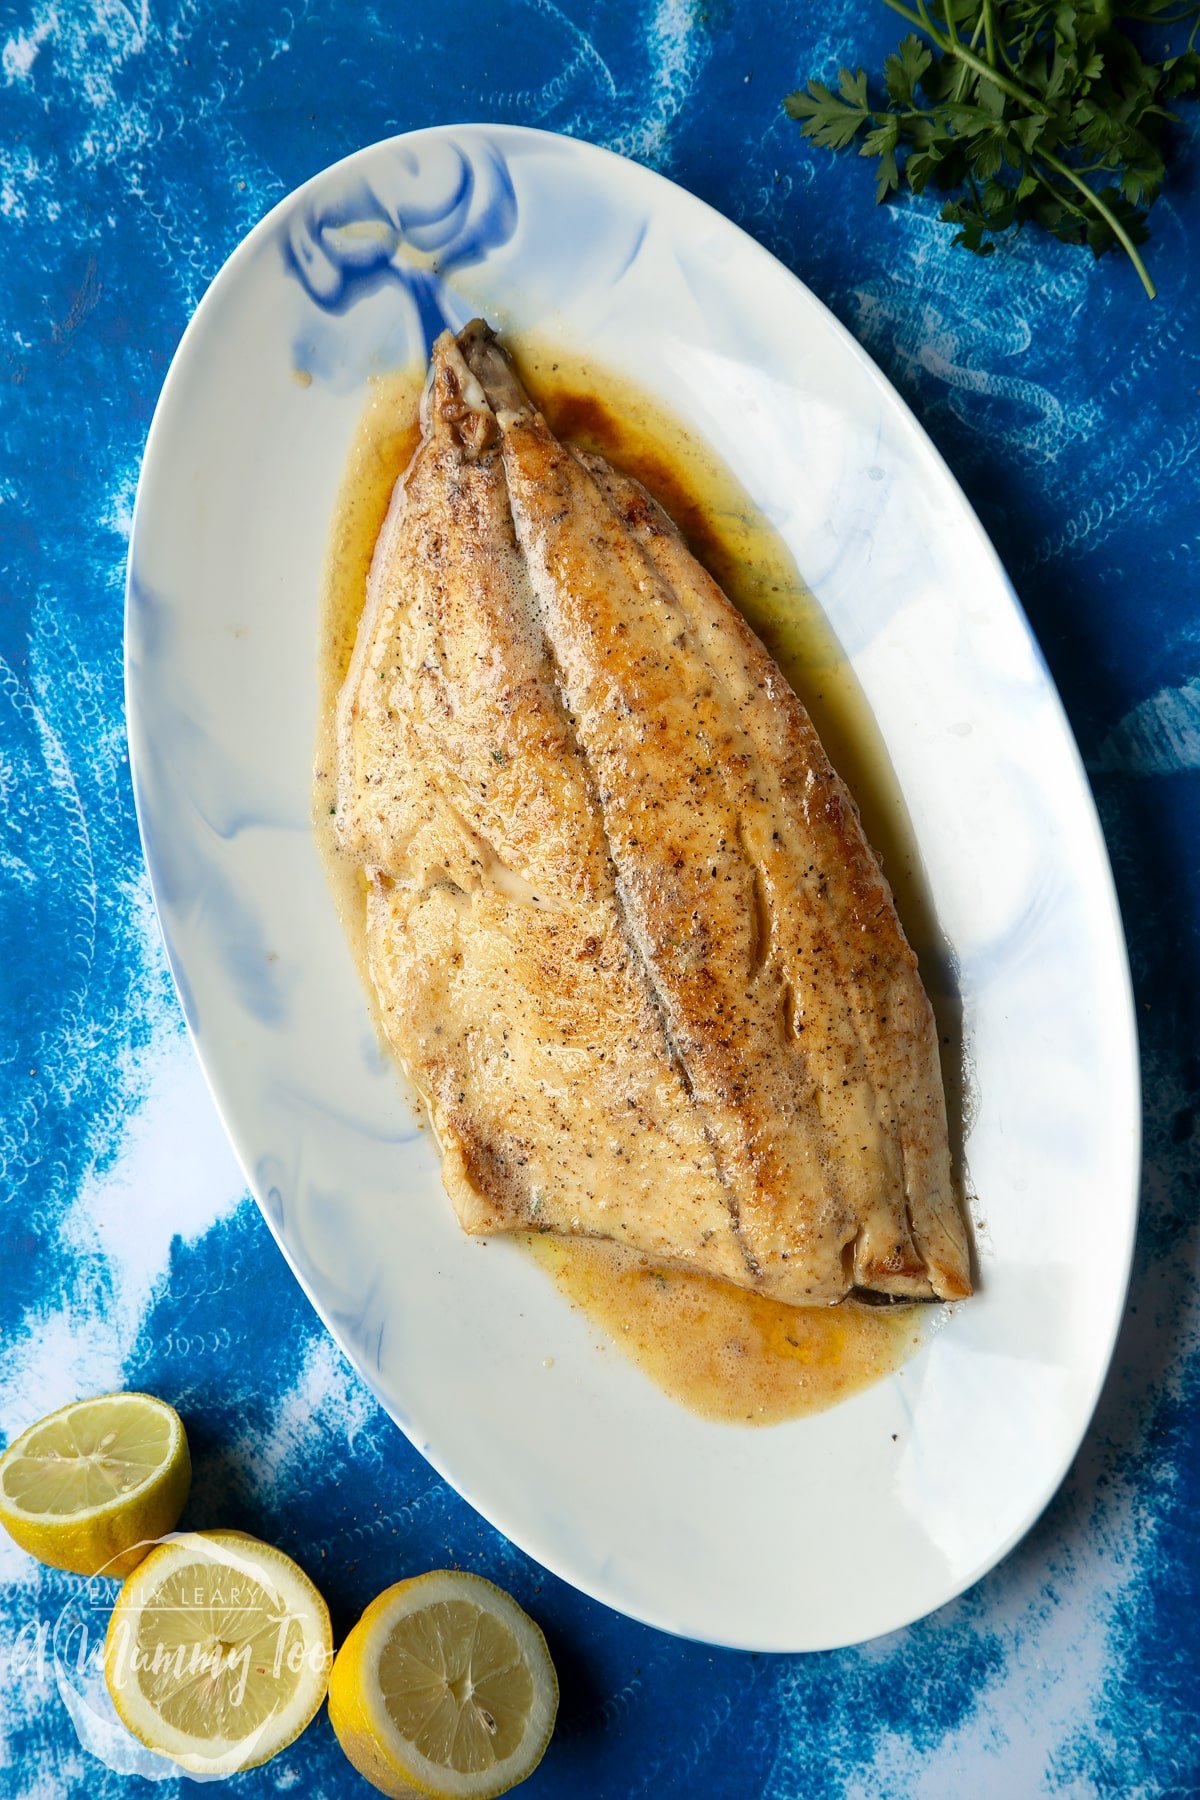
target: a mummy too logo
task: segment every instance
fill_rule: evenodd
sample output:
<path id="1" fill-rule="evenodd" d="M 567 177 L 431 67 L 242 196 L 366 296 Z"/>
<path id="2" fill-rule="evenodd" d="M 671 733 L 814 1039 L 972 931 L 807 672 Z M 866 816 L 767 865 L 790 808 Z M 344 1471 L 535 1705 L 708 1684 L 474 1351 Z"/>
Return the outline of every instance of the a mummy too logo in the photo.
<path id="1" fill-rule="evenodd" d="M 302 1731 L 324 1696 L 332 1656 L 327 1615 L 317 1594 L 294 1579 L 301 1571 L 260 1544 L 232 1532 L 216 1534 L 175 1533 L 146 1547 L 148 1555 L 123 1585 L 100 1576 L 82 1579 L 56 1619 L 24 1626 L 10 1653 L 14 1677 L 54 1682 L 85 1748 L 118 1773 L 161 1779 L 217 1780 L 267 1759 Z"/>

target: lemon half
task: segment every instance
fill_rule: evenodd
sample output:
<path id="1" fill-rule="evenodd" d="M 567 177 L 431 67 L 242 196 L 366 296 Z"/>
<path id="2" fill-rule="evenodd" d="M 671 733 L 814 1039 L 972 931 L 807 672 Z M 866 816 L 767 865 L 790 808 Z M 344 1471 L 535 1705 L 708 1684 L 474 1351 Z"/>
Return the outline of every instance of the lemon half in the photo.
<path id="1" fill-rule="evenodd" d="M 330 1680 L 330 1720 L 350 1762 L 378 1789 L 388 1795 L 454 1796 L 456 1800 L 492 1800 L 533 1773 L 552 1734 L 558 1703 L 558 1683 L 542 1632 L 510 1596 L 479 1576 L 439 1570 L 390 1587 L 368 1607 L 338 1653 Z"/>
<path id="2" fill-rule="evenodd" d="M 124 1584 L 111 1616 L 105 1644 L 105 1679 L 121 1722 L 144 1744 L 196 1774 L 229 1774 L 263 1763 L 297 1738 L 315 1714 L 326 1692 L 333 1649 L 327 1605 L 303 1570 L 282 1552 L 238 1531 L 183 1533 L 152 1551 Z"/>
<path id="3" fill-rule="evenodd" d="M 0 1522 L 21 1547 L 51 1566 L 86 1574 L 127 1575 L 155 1540 L 174 1528 L 187 1497 L 192 1472 L 186 1436 L 177 1412 L 163 1402 L 142 1393 L 118 1393 L 76 1402 L 41 1420 L 16 1439 L 0 1459 Z"/>

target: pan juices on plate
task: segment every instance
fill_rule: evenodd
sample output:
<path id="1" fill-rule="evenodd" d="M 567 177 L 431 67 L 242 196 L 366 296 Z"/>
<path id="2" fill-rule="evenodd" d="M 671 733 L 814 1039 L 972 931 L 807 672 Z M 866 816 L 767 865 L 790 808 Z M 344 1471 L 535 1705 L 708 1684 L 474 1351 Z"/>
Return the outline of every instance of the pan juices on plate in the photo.
<path id="1" fill-rule="evenodd" d="M 789 1308 L 827 1307 L 845 1299 L 954 1300 L 970 1294 L 969 1249 L 953 1180 L 934 1017 L 879 863 L 803 706 L 768 653 L 643 486 L 602 459 L 556 439 L 491 331 L 479 321 L 435 344 L 418 449 L 395 492 L 373 555 L 364 612 L 337 708 L 337 847 L 367 878 L 367 959 L 387 1038 L 424 1099 L 442 1152 L 444 1181 L 465 1230 L 609 1241 L 665 1273 L 682 1270 Z"/>

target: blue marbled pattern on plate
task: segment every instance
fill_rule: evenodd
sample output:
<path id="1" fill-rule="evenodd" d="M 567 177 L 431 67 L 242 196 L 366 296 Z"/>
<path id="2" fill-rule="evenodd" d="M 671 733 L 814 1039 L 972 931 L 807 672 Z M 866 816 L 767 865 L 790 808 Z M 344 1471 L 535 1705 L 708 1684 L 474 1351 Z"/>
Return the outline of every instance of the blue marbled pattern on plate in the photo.
<path id="1" fill-rule="evenodd" d="M 985 265 L 967 259 L 923 209 L 872 209 L 866 166 L 809 151 L 778 114 L 778 94 L 821 66 L 883 54 L 893 22 L 863 1 L 820 8 L 519 4 L 505 18 L 414 0 L 400 19 L 349 8 L 33 3 L 0 25 L 0 194 L 3 408 L 0 418 L 0 822 L 2 1247 L 0 1425 L 8 1434 L 79 1391 L 142 1384 L 177 1401 L 190 1427 L 198 1476 L 189 1519 L 243 1524 L 295 1550 L 326 1589 L 341 1629 L 386 1579 L 440 1561 L 474 1567 L 508 1585 L 544 1622 L 563 1675 L 563 1724 L 530 1793 L 731 1795 L 1190 1794 L 1200 1789 L 1195 1516 L 1200 1499 L 1195 1268 L 1200 718 L 1200 245 L 1194 108 L 1150 248 L 1162 298 L 1150 307 L 1130 271 L 1027 237 Z M 218 266 L 255 218 L 303 178 L 360 144 L 414 126 L 462 117 L 497 117 L 584 135 L 652 163 L 747 227 L 833 307 L 905 394 L 963 482 L 1030 612 L 1091 772 L 1125 908 L 1143 1037 L 1147 1169 L 1134 1289 L 1116 1360 L 1094 1427 L 1062 1492 L 1016 1555 L 936 1617 L 866 1649 L 793 1660 L 708 1651 L 623 1621 L 545 1576 L 492 1533 L 411 1451 L 327 1340 L 246 1198 L 183 1037 L 141 870 L 122 744 L 121 598 L 132 494 L 149 415 L 181 328 Z M 129 1785 L 80 1746 L 40 1640 L 74 1586 L 0 1545 L 0 1791 L 15 1796 L 113 1796 Z M 249 1793 L 362 1794 L 322 1719 L 293 1750 L 240 1784 Z"/>

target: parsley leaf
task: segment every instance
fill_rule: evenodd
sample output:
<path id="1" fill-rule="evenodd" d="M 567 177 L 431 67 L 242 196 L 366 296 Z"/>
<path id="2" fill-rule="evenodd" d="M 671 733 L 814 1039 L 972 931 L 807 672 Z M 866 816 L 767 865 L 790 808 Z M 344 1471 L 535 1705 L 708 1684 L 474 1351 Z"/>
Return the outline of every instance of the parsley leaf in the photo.
<path id="1" fill-rule="evenodd" d="M 1119 11 L 1107 0 L 914 0 L 882 0 L 915 28 L 883 64 L 883 99 L 874 98 L 865 70 L 841 68 L 836 91 L 816 79 L 785 98 L 785 109 L 814 144 L 838 151 L 857 143 L 859 156 L 877 159 L 876 199 L 882 201 L 906 187 L 919 195 L 932 186 L 947 196 L 940 217 L 956 227 L 954 242 L 979 256 L 993 254 L 998 236 L 1029 223 L 1099 256 L 1118 247 L 1130 258 L 1151 298 L 1156 290 L 1137 247 L 1148 237 L 1147 216 L 1164 183 L 1172 101 L 1200 97 L 1200 0 L 1124 0 Z"/>
<path id="2" fill-rule="evenodd" d="M 803 133 L 820 146 L 832 149 L 845 148 L 853 141 L 859 131 L 870 124 L 872 116 L 868 109 L 865 94 L 860 104 L 850 103 L 834 94 L 822 83 L 809 81 L 806 91 L 789 94 L 784 104 L 791 118 L 803 121 Z"/>
<path id="3" fill-rule="evenodd" d="M 897 109 L 915 108 L 917 86 L 933 61 L 931 51 L 916 37 L 910 34 L 902 41 L 897 52 L 887 57 L 884 67 L 884 81 L 890 100 Z"/>

